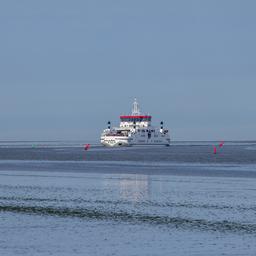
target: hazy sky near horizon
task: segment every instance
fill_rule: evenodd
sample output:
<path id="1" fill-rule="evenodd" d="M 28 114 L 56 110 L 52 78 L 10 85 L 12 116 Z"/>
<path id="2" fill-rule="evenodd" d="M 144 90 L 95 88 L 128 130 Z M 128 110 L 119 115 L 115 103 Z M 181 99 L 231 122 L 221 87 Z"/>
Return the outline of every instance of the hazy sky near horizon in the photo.
<path id="1" fill-rule="evenodd" d="M 0 2 L 0 140 L 57 140 L 62 139 L 97 140 L 108 119 L 118 125 L 120 114 L 130 113 L 133 98 L 137 97 L 143 112 L 152 114 L 154 123 L 158 124 L 162 119 L 171 130 L 173 140 L 251 140 L 256 139 L 256 101 L 256 32 L 256 1 L 250 0 L 192 0 L 159 1 L 143 0 L 116 1 L 80 0 L 46 0 L 42 1 L 28 0 L 9 0 Z"/>

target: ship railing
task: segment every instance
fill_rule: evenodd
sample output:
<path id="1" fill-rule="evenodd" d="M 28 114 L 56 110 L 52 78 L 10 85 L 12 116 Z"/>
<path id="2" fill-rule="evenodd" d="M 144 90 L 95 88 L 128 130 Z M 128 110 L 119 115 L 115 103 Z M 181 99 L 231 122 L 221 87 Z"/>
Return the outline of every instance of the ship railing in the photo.
<path id="1" fill-rule="evenodd" d="M 106 136 L 113 136 L 124 137 L 128 137 L 128 135 L 124 134 L 108 133 L 110 134 L 106 134 Z"/>

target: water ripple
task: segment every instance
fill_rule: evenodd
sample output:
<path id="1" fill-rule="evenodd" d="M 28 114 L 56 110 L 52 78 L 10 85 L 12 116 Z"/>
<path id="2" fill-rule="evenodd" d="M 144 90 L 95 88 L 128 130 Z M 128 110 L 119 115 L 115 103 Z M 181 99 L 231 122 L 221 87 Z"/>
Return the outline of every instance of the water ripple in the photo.
<path id="1" fill-rule="evenodd" d="M 232 232 L 241 232 L 253 234 L 256 234 L 256 224 L 244 223 L 225 221 L 211 221 L 200 219 L 194 219 L 175 217 L 164 216 L 144 214 L 140 214 L 136 213 L 132 214 L 124 211 L 115 212 L 109 211 L 103 211 L 96 208 L 62 208 L 50 207 L 28 206 L 4 205 L 0 205 L 0 211 L 6 212 L 10 212 L 31 214 L 46 215 L 62 217 L 72 217 L 92 219 L 103 220 L 121 221 L 125 221 L 134 223 L 141 222 L 146 224 L 165 225 L 169 225 L 173 227 L 179 228 L 198 229 L 211 231 Z"/>

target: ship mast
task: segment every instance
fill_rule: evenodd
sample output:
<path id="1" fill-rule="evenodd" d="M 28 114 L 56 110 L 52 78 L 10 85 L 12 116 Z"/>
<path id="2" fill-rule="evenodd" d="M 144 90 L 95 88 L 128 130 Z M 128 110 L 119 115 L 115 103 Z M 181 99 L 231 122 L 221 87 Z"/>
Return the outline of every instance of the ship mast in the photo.
<path id="1" fill-rule="evenodd" d="M 140 112 L 139 105 L 136 98 L 135 98 L 132 109 L 132 114 L 133 116 L 137 116 L 141 114 Z"/>

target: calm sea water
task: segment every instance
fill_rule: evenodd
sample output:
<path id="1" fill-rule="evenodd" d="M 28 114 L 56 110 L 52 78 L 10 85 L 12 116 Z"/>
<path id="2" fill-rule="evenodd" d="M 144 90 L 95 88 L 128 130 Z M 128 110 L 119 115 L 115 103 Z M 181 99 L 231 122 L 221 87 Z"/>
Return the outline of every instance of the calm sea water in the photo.
<path id="1" fill-rule="evenodd" d="M 170 147 L 156 147 L 104 148 L 94 144 L 89 151 L 84 151 L 82 143 L 56 142 L 0 142 L 0 255 L 173 255 L 256 255 L 256 142 L 229 142 L 214 156 L 213 151 L 214 142 L 182 143 L 175 143 Z"/>

